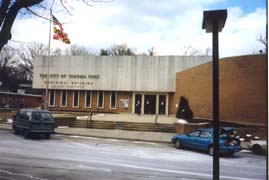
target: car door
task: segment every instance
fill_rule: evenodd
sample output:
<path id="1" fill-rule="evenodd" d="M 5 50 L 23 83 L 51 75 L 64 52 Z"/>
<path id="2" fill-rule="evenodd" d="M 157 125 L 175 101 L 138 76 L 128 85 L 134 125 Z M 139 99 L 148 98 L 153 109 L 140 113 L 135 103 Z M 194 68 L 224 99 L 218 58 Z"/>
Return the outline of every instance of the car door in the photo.
<path id="1" fill-rule="evenodd" d="M 194 149 L 198 148 L 198 143 L 197 138 L 199 138 L 200 132 L 200 130 L 196 130 L 194 131 L 193 131 L 186 136 L 188 136 L 188 140 L 186 142 L 187 145 L 185 145 L 192 148 L 196 148 Z"/>
<path id="2" fill-rule="evenodd" d="M 15 122 L 16 128 L 23 129 L 25 128 L 25 119 L 26 117 L 25 112 L 21 111 L 18 113 L 17 113 L 16 117 L 16 121 Z"/>
<path id="3" fill-rule="evenodd" d="M 199 137 L 197 139 L 197 148 L 199 148 L 201 150 L 207 150 L 210 143 L 211 145 L 212 143 L 212 136 L 210 132 L 210 131 L 205 130 L 201 130 Z"/>

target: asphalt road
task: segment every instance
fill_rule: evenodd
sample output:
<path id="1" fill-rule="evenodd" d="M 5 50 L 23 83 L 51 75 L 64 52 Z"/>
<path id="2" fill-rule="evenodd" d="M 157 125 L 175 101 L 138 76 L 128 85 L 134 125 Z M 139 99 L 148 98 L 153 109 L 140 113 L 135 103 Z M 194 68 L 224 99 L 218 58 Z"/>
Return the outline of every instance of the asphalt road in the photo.
<path id="1" fill-rule="evenodd" d="M 212 179 L 212 157 L 204 153 L 187 150 L 178 150 L 171 146 L 162 144 L 122 141 L 107 139 L 86 138 L 80 137 L 55 135 L 49 140 L 37 138 L 31 139 L 25 139 L 19 135 L 13 135 L 11 131 L 0 130 L 0 180 L 49 180 L 53 179 L 62 180 L 108 180 L 164 180 L 199 180 Z M 220 168 L 221 180 L 266 180 L 266 157 L 252 154 L 251 152 L 243 151 L 232 157 L 221 157 L 220 164 Z"/>

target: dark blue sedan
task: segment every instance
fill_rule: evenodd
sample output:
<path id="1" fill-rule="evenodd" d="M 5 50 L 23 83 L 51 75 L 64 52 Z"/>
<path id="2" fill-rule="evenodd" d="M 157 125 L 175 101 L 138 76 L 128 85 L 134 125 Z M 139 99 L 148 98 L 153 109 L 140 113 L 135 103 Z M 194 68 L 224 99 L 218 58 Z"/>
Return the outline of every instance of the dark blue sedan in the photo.
<path id="1" fill-rule="evenodd" d="M 175 144 L 176 148 L 181 148 L 186 147 L 199 150 L 208 152 L 211 155 L 213 155 L 213 130 L 214 129 L 211 128 L 207 129 L 197 129 L 186 135 L 175 135 L 171 140 L 173 144 Z M 231 155 L 241 150 L 240 143 L 240 142 L 233 137 L 228 133 L 222 130 L 219 136 L 219 145 L 220 154 L 226 154 Z"/>

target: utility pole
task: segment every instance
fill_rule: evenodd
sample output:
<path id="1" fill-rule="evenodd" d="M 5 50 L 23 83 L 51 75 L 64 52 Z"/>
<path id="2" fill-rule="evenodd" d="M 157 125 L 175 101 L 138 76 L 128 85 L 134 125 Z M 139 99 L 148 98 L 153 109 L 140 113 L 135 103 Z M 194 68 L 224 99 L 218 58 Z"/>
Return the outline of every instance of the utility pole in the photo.
<path id="1" fill-rule="evenodd" d="M 212 84 L 213 90 L 213 143 L 213 180 L 219 180 L 219 60 L 218 33 L 221 32 L 223 27 L 224 27 L 227 16 L 227 11 L 226 9 L 224 10 L 204 11 L 203 18 L 203 24 L 202 28 L 205 29 L 207 33 L 212 32 L 213 36 L 212 40 L 213 52 L 212 72 L 213 86 Z"/>

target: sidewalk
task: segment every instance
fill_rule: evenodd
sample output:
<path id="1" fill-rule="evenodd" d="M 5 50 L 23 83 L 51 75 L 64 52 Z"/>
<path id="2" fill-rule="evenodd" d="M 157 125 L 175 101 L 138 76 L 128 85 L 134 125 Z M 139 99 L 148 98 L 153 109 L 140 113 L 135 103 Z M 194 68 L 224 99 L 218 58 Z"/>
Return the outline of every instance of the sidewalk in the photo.
<path id="1" fill-rule="evenodd" d="M 169 143 L 171 142 L 171 138 L 176 134 L 174 133 L 153 132 L 137 131 L 130 131 L 122 130 L 114 129 L 116 130 L 98 129 L 78 128 L 72 128 L 66 127 L 68 128 L 61 128 L 61 127 L 55 129 L 56 134 L 71 135 L 84 136 L 102 138 L 106 138 L 117 139 L 135 141 L 145 141 L 150 142 L 165 143 Z M 11 124 L 0 123 L 0 129 L 8 130 L 12 130 L 11 125 Z"/>
<path id="2" fill-rule="evenodd" d="M 143 115 L 139 116 L 135 114 L 130 113 L 112 114 L 107 114 L 101 113 L 99 114 L 93 114 L 92 116 L 92 120 L 108 121 L 126 122 L 147 123 L 155 123 L 156 120 L 157 122 L 157 123 L 164 124 L 174 124 L 177 120 L 178 119 L 174 116 L 158 115 L 156 118 L 156 115 Z M 53 113 L 53 117 L 55 118 L 68 117 L 75 117 L 80 120 L 85 120 L 85 122 L 88 118 L 88 115 L 76 114 L 55 113 Z"/>

